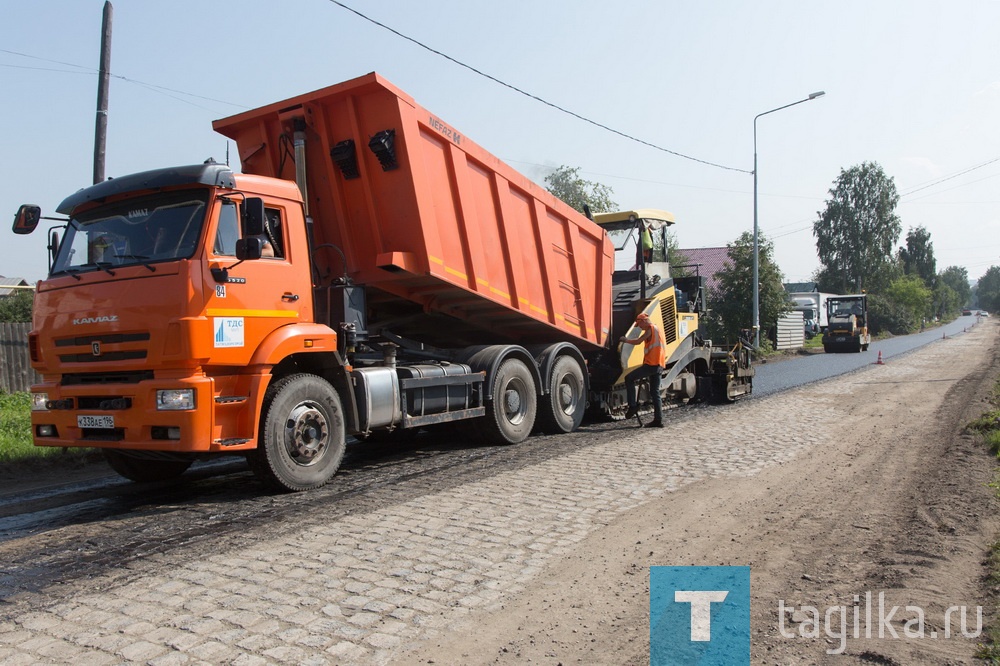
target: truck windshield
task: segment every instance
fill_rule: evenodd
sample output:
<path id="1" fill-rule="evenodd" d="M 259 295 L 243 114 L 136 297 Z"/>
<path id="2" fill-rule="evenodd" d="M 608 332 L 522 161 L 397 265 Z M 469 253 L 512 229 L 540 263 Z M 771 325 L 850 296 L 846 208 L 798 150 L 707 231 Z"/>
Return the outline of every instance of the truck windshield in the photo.
<path id="1" fill-rule="evenodd" d="M 108 269 L 131 265 L 147 265 L 157 262 L 188 258 L 194 253 L 204 222 L 208 192 L 188 190 L 138 197 L 91 209 L 72 218 L 68 224 L 52 269 L 52 274 Z"/>
<path id="2" fill-rule="evenodd" d="M 851 315 L 859 315 L 863 314 L 863 307 L 861 301 L 857 299 L 829 299 L 827 304 L 829 316 L 844 317 Z"/>

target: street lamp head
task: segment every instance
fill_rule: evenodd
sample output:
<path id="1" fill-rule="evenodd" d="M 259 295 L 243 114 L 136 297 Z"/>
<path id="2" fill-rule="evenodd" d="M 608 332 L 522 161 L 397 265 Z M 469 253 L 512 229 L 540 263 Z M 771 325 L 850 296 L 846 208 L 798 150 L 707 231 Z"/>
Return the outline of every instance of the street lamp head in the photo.
<path id="1" fill-rule="evenodd" d="M 825 95 L 825 91 L 816 91 L 818 92 L 811 93 L 808 97 L 809 100 L 812 100 L 822 96 Z"/>

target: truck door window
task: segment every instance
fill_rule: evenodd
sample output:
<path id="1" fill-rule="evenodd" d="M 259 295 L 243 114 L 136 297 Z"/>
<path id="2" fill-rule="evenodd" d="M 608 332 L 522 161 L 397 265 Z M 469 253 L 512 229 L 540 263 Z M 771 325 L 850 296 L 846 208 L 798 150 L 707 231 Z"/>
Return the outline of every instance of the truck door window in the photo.
<path id="1" fill-rule="evenodd" d="M 225 256 L 236 256 L 236 242 L 241 236 L 238 208 L 234 202 L 225 202 L 220 210 L 219 220 L 213 250 L 216 255 Z M 263 258 L 284 258 L 284 240 L 281 210 L 272 208 L 265 208 L 265 241 Z"/>
<path id="2" fill-rule="evenodd" d="M 284 258 L 284 243 L 282 219 L 280 210 L 272 208 L 265 208 L 265 233 L 266 239 L 271 247 L 271 255 L 267 251 L 267 246 L 265 246 L 265 256 L 273 256 L 275 258 Z"/>
<path id="3" fill-rule="evenodd" d="M 240 229 L 238 211 L 235 203 L 228 201 L 221 206 L 214 248 L 214 254 L 222 256 L 236 256 L 236 243 L 240 236 Z"/>

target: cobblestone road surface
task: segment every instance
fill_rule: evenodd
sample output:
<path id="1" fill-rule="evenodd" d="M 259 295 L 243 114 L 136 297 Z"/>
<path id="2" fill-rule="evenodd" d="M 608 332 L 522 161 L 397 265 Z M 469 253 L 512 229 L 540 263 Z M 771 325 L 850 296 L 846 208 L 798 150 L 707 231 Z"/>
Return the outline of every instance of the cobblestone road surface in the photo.
<path id="1" fill-rule="evenodd" d="M 543 568 L 599 528 L 645 502 L 709 476 L 749 476 L 809 450 L 821 451 L 823 435 L 839 415 L 830 394 L 855 391 L 865 373 L 878 372 L 881 381 L 903 381 L 919 372 L 921 351 L 904 361 L 734 406 L 672 410 L 667 429 L 621 430 L 605 442 L 380 509 L 337 517 L 325 523 L 314 513 L 301 529 L 284 528 L 281 537 L 268 537 L 264 529 L 250 547 L 191 560 L 181 548 L 132 563 L 125 572 L 107 573 L 89 580 L 20 593 L 0 604 L 0 663 L 11 665 L 47 663 L 104 664 L 385 664 L 408 647 L 499 605 L 524 588 L 538 583 Z"/>

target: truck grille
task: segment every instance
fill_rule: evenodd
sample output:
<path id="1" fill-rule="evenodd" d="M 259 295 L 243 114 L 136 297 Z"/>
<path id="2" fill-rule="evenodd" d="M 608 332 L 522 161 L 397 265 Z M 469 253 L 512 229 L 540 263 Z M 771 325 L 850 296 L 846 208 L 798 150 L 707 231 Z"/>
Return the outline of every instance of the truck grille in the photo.
<path id="1" fill-rule="evenodd" d="M 129 333 L 111 333 L 59 338 L 54 341 L 54 345 L 61 353 L 57 355 L 62 363 L 87 363 L 114 362 L 145 359 L 149 350 L 130 343 L 147 343 L 150 338 L 150 332 L 131 332 Z"/>
<path id="2" fill-rule="evenodd" d="M 136 342 L 147 341 L 151 338 L 149 332 L 138 332 L 134 333 L 118 333 L 62 338 L 55 339 L 55 347 L 80 346 L 85 346 L 89 347 L 93 342 L 99 342 L 102 344 L 112 344 L 128 342 Z"/>
<path id="3" fill-rule="evenodd" d="M 63 386 L 80 385 L 111 384 L 136 384 L 142 381 L 151 380 L 154 378 L 154 373 L 148 369 L 143 371 L 121 372 L 93 373 L 71 373 L 63 374 L 61 383 Z"/>

